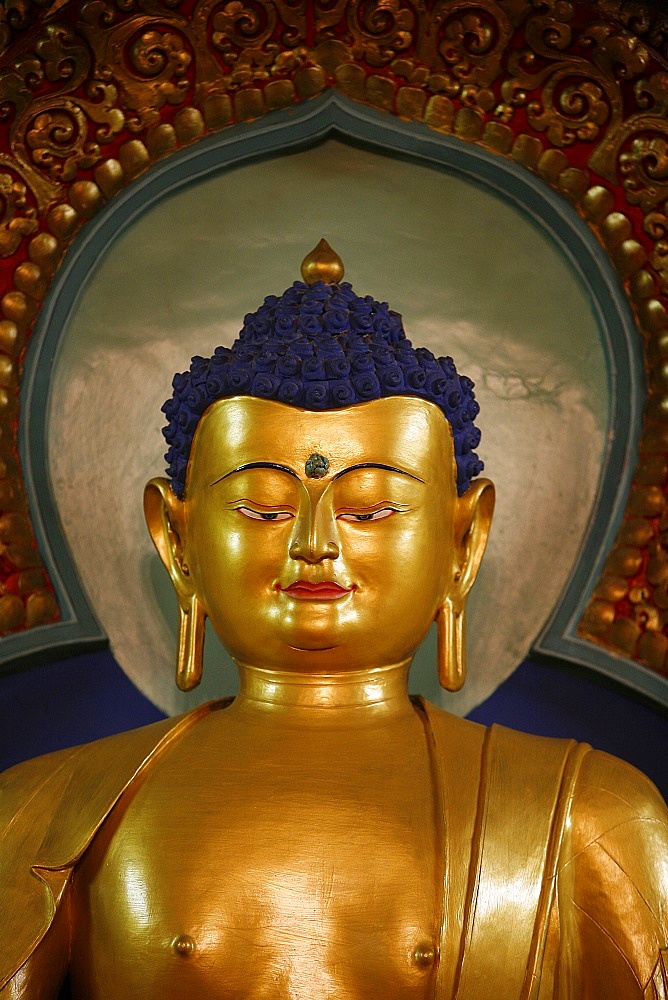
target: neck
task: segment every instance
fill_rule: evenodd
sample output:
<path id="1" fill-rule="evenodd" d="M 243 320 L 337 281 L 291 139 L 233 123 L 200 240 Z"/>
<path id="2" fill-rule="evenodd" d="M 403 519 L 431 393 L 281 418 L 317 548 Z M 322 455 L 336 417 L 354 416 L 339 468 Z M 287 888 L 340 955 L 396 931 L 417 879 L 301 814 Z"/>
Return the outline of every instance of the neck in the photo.
<path id="1" fill-rule="evenodd" d="M 240 687 L 237 703 L 239 708 L 258 709 L 296 709 L 317 712 L 327 709 L 346 709 L 356 712 L 370 712 L 383 715 L 396 714 L 410 709 L 411 705 L 408 695 L 407 682 L 410 660 L 401 663 L 378 668 L 332 674 L 315 674 L 265 669 L 238 663 L 240 674 Z"/>

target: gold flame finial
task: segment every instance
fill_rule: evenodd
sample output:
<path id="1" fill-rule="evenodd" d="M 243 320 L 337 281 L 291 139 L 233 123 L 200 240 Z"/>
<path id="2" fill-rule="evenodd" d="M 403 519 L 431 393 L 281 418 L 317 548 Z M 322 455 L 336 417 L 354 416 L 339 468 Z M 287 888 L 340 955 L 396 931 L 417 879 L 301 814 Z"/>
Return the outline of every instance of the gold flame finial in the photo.
<path id="1" fill-rule="evenodd" d="M 301 271 L 303 279 L 307 284 L 312 285 L 321 280 L 326 284 L 334 284 L 340 282 L 344 275 L 344 265 L 338 254 L 333 250 L 325 239 L 321 239 L 317 246 L 303 259 L 301 266 Z"/>

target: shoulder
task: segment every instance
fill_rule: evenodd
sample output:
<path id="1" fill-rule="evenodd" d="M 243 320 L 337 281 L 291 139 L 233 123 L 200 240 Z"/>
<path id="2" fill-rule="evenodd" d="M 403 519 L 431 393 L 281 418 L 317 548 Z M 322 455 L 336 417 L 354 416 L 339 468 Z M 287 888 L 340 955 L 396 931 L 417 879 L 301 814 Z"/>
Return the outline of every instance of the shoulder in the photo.
<path id="1" fill-rule="evenodd" d="M 73 769 L 85 766 L 88 761 L 98 758 L 106 760 L 112 767 L 120 752 L 124 757 L 135 748 L 139 750 L 157 743 L 177 724 L 179 720 L 167 719 L 139 729 L 110 736 L 93 742 L 56 751 L 16 764 L 0 774 L 0 817 L 12 812 L 11 806 L 15 800 L 28 801 L 41 791 L 45 791 L 51 785 L 56 785 L 64 772 L 69 774 Z"/>
<path id="2" fill-rule="evenodd" d="M 6 905 L 0 906 L 0 991 L 29 958 L 50 927 L 65 893 L 71 872 L 115 804 L 146 767 L 157 761 L 162 750 L 170 746 L 201 719 L 227 703 L 204 705 L 186 715 L 70 749 L 60 751 L 19 764 L 0 775 L 0 883 Z"/>
<path id="3" fill-rule="evenodd" d="M 15 797 L 20 796 L 21 799 L 28 797 L 40 786 L 48 775 L 58 770 L 75 756 L 79 748 L 75 747 L 51 753 L 19 763 L 0 773 L 0 820 L 6 813 Z"/>
<path id="4" fill-rule="evenodd" d="M 476 748 L 480 748 L 484 741 L 487 727 L 455 715 L 420 696 L 410 696 L 416 710 L 427 718 L 430 726 L 438 737 L 459 740 Z"/>
<path id="5" fill-rule="evenodd" d="M 657 874 L 665 882 L 665 857 L 668 850 L 668 810 L 659 792 L 648 778 L 631 765 L 604 752 L 590 749 L 583 757 L 574 786 L 571 810 L 570 838 L 573 853 L 592 852 L 597 848 L 618 861 L 630 854 L 647 854 L 656 860 Z"/>
<path id="6" fill-rule="evenodd" d="M 485 726 L 456 716 L 422 699 L 414 699 L 416 706 L 425 712 L 438 744 L 445 746 L 462 748 L 463 753 L 476 756 L 481 762 L 481 767 L 506 769 L 505 781 L 510 784 L 515 781 L 525 788 L 533 781 L 540 782 L 547 777 L 558 782 L 569 758 L 579 747 L 575 741 L 533 735 L 499 725 Z"/>
<path id="7" fill-rule="evenodd" d="M 142 728 L 115 735 L 84 745 L 54 752 L 16 765 L 0 775 L 0 855 L 6 852 L 10 841 L 42 843 L 49 827 L 57 828 L 56 815 L 60 816 L 60 825 L 76 825 L 80 831 L 79 840 L 87 828 L 95 828 L 136 774 L 166 746 L 223 703 L 211 703 L 179 717 L 167 719 Z"/>
<path id="8" fill-rule="evenodd" d="M 627 955 L 635 954 L 639 962 L 638 979 L 646 981 L 660 948 L 665 948 L 668 941 L 668 812 L 659 793 L 650 780 L 632 766 L 601 751 L 591 750 L 583 756 L 575 781 L 560 854 L 559 873 L 562 901 L 570 900 L 573 904 L 571 919 L 577 923 L 580 934 L 605 936 Z"/>
<path id="9" fill-rule="evenodd" d="M 605 981 L 613 996 L 657 996 L 656 992 L 647 992 L 652 981 L 662 982 L 662 953 L 668 943 L 668 812 L 655 786 L 632 766 L 603 752 L 590 750 L 582 758 L 574 783 L 559 853 L 557 869 L 560 934 L 565 942 L 564 950 L 578 967 L 577 974 L 585 983 L 598 968 L 600 984 Z M 583 989 L 579 995 L 605 995 L 605 991 L 592 993 Z M 595 965 L 587 964 L 587 956 L 597 956 Z"/>
<path id="10" fill-rule="evenodd" d="M 40 775 L 53 773 L 61 766 L 74 759 L 82 761 L 91 756 L 100 756 L 108 759 L 118 751 L 122 752 L 127 748 L 149 745 L 159 742 L 170 733 L 188 729 L 193 723 L 231 704 L 233 698 L 227 698 L 203 704 L 181 715 L 164 719 L 145 726 L 107 736 L 97 740 L 44 754 L 16 764 L 0 773 L 0 786 L 10 786 L 17 782 L 22 783 L 29 782 Z"/>
<path id="11" fill-rule="evenodd" d="M 599 750 L 590 749 L 583 761 L 578 778 L 578 790 L 581 797 L 603 797 L 607 800 L 612 796 L 629 811 L 644 816 L 652 816 L 657 810 L 661 813 L 665 813 L 665 804 L 657 788 L 645 775 L 632 765 L 614 756 Z"/>

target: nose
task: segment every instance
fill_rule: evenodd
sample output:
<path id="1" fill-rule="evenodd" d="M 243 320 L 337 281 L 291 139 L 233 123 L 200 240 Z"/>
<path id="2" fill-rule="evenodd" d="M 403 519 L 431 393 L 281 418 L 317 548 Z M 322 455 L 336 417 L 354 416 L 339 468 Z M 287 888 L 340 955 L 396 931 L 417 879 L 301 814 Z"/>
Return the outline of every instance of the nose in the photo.
<path id="1" fill-rule="evenodd" d="M 296 519 L 288 553 L 291 558 L 315 564 L 327 559 L 337 559 L 340 552 L 336 519 L 321 497 L 319 502 L 309 504 L 306 510 L 300 511 Z"/>

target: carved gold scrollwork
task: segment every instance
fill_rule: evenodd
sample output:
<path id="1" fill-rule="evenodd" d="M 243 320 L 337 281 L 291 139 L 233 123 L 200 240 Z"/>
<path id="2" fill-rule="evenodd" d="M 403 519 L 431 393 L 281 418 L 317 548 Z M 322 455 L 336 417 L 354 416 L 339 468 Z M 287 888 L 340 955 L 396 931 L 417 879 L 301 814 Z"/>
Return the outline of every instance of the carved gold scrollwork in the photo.
<path id="1" fill-rule="evenodd" d="M 354 38 L 353 55 L 366 59 L 371 66 L 378 67 L 385 66 L 399 54 L 405 52 L 412 44 L 415 25 L 415 16 L 412 6 L 403 0 L 361 0 L 361 2 L 348 5 L 348 22 Z"/>
<path id="2" fill-rule="evenodd" d="M 645 231 L 655 242 L 654 249 L 650 257 L 650 262 L 657 274 L 661 291 L 668 294 L 668 200 L 661 211 L 650 212 L 645 216 L 643 225 Z M 663 156 L 668 152 L 668 144 L 664 142 Z M 668 173 L 668 161 L 661 165 Z"/>
<path id="3" fill-rule="evenodd" d="M 631 34 L 643 40 L 659 54 L 668 57 L 668 13 L 659 9 L 658 3 L 646 3 L 641 0 L 597 0 L 597 6 L 601 13 L 615 19 L 620 24 L 627 28 Z"/>
<path id="4" fill-rule="evenodd" d="M 558 148 L 570 145 L 577 140 L 592 142 L 599 136 L 601 128 L 611 116 L 612 111 L 604 81 L 598 81 L 589 75 L 585 77 L 577 75 L 570 66 L 553 74 L 543 89 L 541 101 L 532 101 L 527 105 L 528 122 L 539 132 L 546 131 L 549 141 Z"/>
<path id="5" fill-rule="evenodd" d="M 0 172 L 0 257 L 8 257 L 15 253 L 24 237 L 35 232 L 38 227 L 36 208 L 26 208 L 26 185 L 10 173 Z"/>
<path id="6" fill-rule="evenodd" d="M 618 158 L 623 147 L 628 146 L 630 137 L 648 133 L 664 132 L 668 107 L 668 73 L 658 72 L 647 79 L 639 79 L 634 86 L 636 105 L 639 110 L 632 113 L 623 120 L 618 116 L 600 144 L 590 157 L 590 165 L 605 178 L 616 182 L 618 178 Z M 642 203 L 641 189 L 638 185 L 638 179 L 643 180 L 643 172 L 641 168 L 635 174 L 634 203 Z M 625 159 L 623 165 L 633 164 L 634 154 L 632 151 Z M 642 139 L 636 150 L 635 155 L 642 150 Z M 624 184 L 630 173 L 626 173 L 624 179 Z"/>
<path id="7" fill-rule="evenodd" d="M 315 0 L 314 11 L 315 16 L 316 38 L 319 42 L 322 38 L 331 37 L 331 27 L 339 24 L 345 16 L 349 0 Z"/>
<path id="8" fill-rule="evenodd" d="M 87 8 L 88 16 L 98 18 L 83 29 L 95 51 L 98 79 L 93 82 L 96 90 L 103 98 L 113 96 L 124 111 L 132 113 L 126 115 L 118 108 L 109 107 L 105 102 L 102 106 L 108 113 L 102 121 L 106 127 L 106 136 L 111 138 L 126 124 L 131 131 L 137 132 L 159 122 L 159 110 L 166 104 L 178 105 L 184 101 L 190 86 L 186 75 L 193 58 L 192 48 L 181 23 L 144 17 L 128 20 L 106 31 L 100 31 L 99 19 L 104 15 L 101 4 L 90 4 Z"/>
<path id="9" fill-rule="evenodd" d="M 182 99 L 181 93 L 173 100 L 174 91 L 183 91 L 183 84 L 175 85 L 170 78 L 174 77 L 179 78 L 183 76 L 191 60 L 191 56 L 183 42 L 183 39 L 174 33 L 153 30 L 140 32 L 128 47 L 128 53 L 131 67 L 136 71 L 138 76 L 154 79 L 159 78 L 167 82 L 165 97 L 172 103 L 179 103 Z"/>
<path id="10" fill-rule="evenodd" d="M 25 29 L 31 24 L 35 11 L 39 12 L 41 8 L 46 8 L 51 0 L 5 0 L 0 6 L 0 54 L 8 47 L 16 34 Z"/>
<path id="11" fill-rule="evenodd" d="M 73 179 L 79 169 L 93 166 L 100 158 L 99 141 L 107 141 L 123 124 L 123 114 L 112 106 L 116 97 L 115 89 L 96 83 L 91 84 L 88 92 L 92 99 L 67 97 L 68 93 L 81 85 L 86 79 L 90 69 L 90 52 L 72 30 L 61 25 L 53 24 L 46 27 L 34 50 L 35 57 L 28 56 L 0 76 L 0 116 L 11 121 L 10 146 L 39 202 L 43 203 L 56 194 L 59 182 Z M 61 88 L 60 94 L 32 97 L 33 91 L 46 81 Z M 93 139 L 89 135 L 89 124 L 91 120 L 101 125 Z M 40 182 L 35 176 L 35 170 L 54 183 Z"/>
<path id="12" fill-rule="evenodd" d="M 635 138 L 619 157 L 619 168 L 626 194 L 630 204 L 638 204 L 647 212 L 668 195 L 668 142 L 665 138 L 644 136 Z M 645 228 L 650 235 L 653 223 L 649 221 Z"/>
<path id="13" fill-rule="evenodd" d="M 304 44 L 306 40 L 306 26 L 305 5 L 302 0 L 283 0 L 280 10 L 281 29 L 280 38 L 281 45 L 287 48 L 293 48 L 298 45 Z"/>
<path id="14" fill-rule="evenodd" d="M 76 175 L 78 167 L 87 168 L 92 166 L 98 161 L 100 153 L 98 145 L 85 141 L 87 120 L 81 108 L 69 102 L 61 108 L 38 114 L 31 120 L 26 132 L 25 142 L 28 148 L 32 150 L 32 161 L 40 168 L 47 171 L 52 178 L 67 181 L 73 179 Z"/>
<path id="15" fill-rule="evenodd" d="M 512 34 L 512 25 L 501 5 L 494 3 L 472 4 L 442 0 L 434 6 L 430 31 L 421 30 L 419 49 L 420 57 L 436 70 L 442 70 L 448 82 L 445 92 L 454 97 L 462 87 L 466 87 L 465 100 L 480 105 L 488 112 L 493 107 L 494 101 L 490 88 L 499 75 L 506 46 Z"/>
<path id="16" fill-rule="evenodd" d="M 127 51 L 130 68 L 134 70 L 140 84 L 140 96 L 130 77 L 126 77 L 124 88 L 125 94 L 132 93 L 135 98 L 132 106 L 141 111 L 141 101 L 145 102 L 147 85 L 154 97 L 153 110 L 158 110 L 164 103 L 179 104 L 183 102 L 189 85 L 184 77 L 192 58 L 187 42 L 182 34 L 169 30 L 143 30 L 134 37 L 128 40 Z"/>
<path id="17" fill-rule="evenodd" d="M 573 30 L 571 25 L 574 9 L 571 3 L 558 0 L 549 0 L 549 3 L 538 5 L 538 11 L 531 16 L 527 21 L 525 29 L 525 38 L 530 52 L 537 56 L 549 59 L 554 59 L 556 54 L 560 54 L 565 52 L 573 40 Z"/>
<path id="18" fill-rule="evenodd" d="M 272 6 L 246 0 L 233 0 L 218 8 L 212 19 L 212 39 L 214 47 L 234 63 L 240 52 L 250 48 L 260 51 L 264 49 L 272 35 L 276 25 L 276 13 Z M 273 52 L 278 51 L 278 44 L 271 46 Z"/>
<path id="19" fill-rule="evenodd" d="M 566 49 L 573 43 L 573 30 L 570 24 L 572 10 L 568 4 L 560 4 L 560 18 L 541 16 L 530 19 L 526 27 L 526 37 L 530 48 L 511 54 L 509 64 L 513 76 L 504 86 L 505 97 L 518 105 L 518 95 L 537 91 L 541 97 L 529 100 L 527 107 L 529 121 L 536 130 L 546 132 L 551 143 L 559 147 L 570 145 L 576 141 L 595 142 L 605 125 L 607 132 L 618 128 L 624 116 L 619 82 L 640 72 L 647 66 L 648 56 L 646 50 L 613 33 L 609 26 L 595 25 L 577 37 L 577 45 L 591 54 L 586 58 Z"/>
<path id="20" fill-rule="evenodd" d="M 44 35 L 36 43 L 35 50 L 40 62 L 40 70 L 51 83 L 67 82 L 71 88 L 78 86 L 86 79 L 90 65 L 90 53 L 78 35 L 70 28 L 61 24 L 50 24 L 45 29 Z"/>

